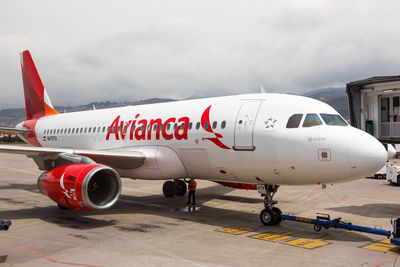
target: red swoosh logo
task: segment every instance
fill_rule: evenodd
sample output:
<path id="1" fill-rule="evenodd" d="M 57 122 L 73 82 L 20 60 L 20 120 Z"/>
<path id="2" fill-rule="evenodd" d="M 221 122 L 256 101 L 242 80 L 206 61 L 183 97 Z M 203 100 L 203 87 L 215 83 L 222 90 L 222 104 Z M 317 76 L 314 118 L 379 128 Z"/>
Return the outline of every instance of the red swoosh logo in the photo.
<path id="1" fill-rule="evenodd" d="M 228 147 L 219 140 L 221 138 L 222 140 L 223 136 L 222 135 L 218 133 L 214 133 L 213 129 L 212 129 L 209 117 L 210 109 L 211 109 L 211 105 L 206 108 L 206 109 L 203 113 L 201 119 L 201 124 L 204 130 L 205 130 L 210 133 L 213 133 L 215 137 L 211 138 L 203 138 L 212 142 L 219 147 L 225 149 L 232 149 Z"/>

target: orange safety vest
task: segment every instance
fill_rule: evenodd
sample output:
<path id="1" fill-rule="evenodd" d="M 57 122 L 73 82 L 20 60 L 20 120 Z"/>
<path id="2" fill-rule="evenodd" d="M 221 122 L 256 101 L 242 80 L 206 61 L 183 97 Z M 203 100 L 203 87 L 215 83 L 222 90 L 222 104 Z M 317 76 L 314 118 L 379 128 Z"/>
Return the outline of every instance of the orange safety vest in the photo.
<path id="1" fill-rule="evenodd" d="M 191 181 L 189 181 L 188 186 L 188 190 L 190 190 L 195 191 L 196 189 L 197 184 L 195 180 Z"/>

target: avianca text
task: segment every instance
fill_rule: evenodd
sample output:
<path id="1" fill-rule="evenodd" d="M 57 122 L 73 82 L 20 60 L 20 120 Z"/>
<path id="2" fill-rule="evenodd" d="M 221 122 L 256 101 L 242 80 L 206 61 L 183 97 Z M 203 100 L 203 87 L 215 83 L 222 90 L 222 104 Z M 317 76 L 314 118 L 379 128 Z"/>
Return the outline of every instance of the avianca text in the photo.
<path id="1" fill-rule="evenodd" d="M 113 120 L 107 133 L 106 140 L 108 140 L 113 136 L 117 140 L 125 140 L 129 137 L 129 140 L 160 140 L 161 137 L 167 140 L 175 139 L 180 140 L 188 140 L 188 130 L 190 121 L 189 117 L 174 118 L 174 117 L 169 118 L 164 121 L 160 118 L 152 119 L 149 120 L 145 119 L 140 119 L 140 114 L 137 114 L 133 120 L 124 121 L 120 119 L 121 116 L 119 115 Z M 174 124 L 177 123 L 177 127 L 175 129 Z"/>

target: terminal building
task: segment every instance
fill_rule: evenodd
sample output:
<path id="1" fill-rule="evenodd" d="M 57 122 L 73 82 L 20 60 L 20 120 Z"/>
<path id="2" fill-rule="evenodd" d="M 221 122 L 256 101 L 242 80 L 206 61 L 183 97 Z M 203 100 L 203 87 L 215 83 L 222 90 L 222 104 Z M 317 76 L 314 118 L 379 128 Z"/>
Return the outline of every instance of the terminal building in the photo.
<path id="1" fill-rule="evenodd" d="M 374 136 L 383 143 L 400 144 L 400 76 L 379 76 L 351 82 L 346 85 L 346 91 L 348 96 L 350 120 L 351 125 L 367 132 Z"/>

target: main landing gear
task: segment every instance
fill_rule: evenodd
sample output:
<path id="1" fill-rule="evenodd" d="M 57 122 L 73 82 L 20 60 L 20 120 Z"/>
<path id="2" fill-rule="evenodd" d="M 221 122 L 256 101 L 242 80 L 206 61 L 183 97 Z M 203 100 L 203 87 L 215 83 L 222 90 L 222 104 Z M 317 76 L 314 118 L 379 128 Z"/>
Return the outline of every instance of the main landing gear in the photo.
<path id="1" fill-rule="evenodd" d="M 175 181 L 168 181 L 164 182 L 163 187 L 163 192 L 164 196 L 170 198 L 170 197 L 179 196 L 183 196 L 186 194 L 187 190 L 186 184 L 183 180 L 177 179 L 173 180 Z"/>
<path id="2" fill-rule="evenodd" d="M 275 225 L 279 224 L 282 220 L 282 213 L 280 209 L 276 207 L 273 206 L 279 202 L 273 200 L 273 196 L 277 191 L 279 187 L 279 185 L 257 185 L 257 189 L 261 194 L 264 198 L 264 206 L 265 208 L 261 211 L 260 215 L 260 219 L 263 224 L 268 226 Z"/>

